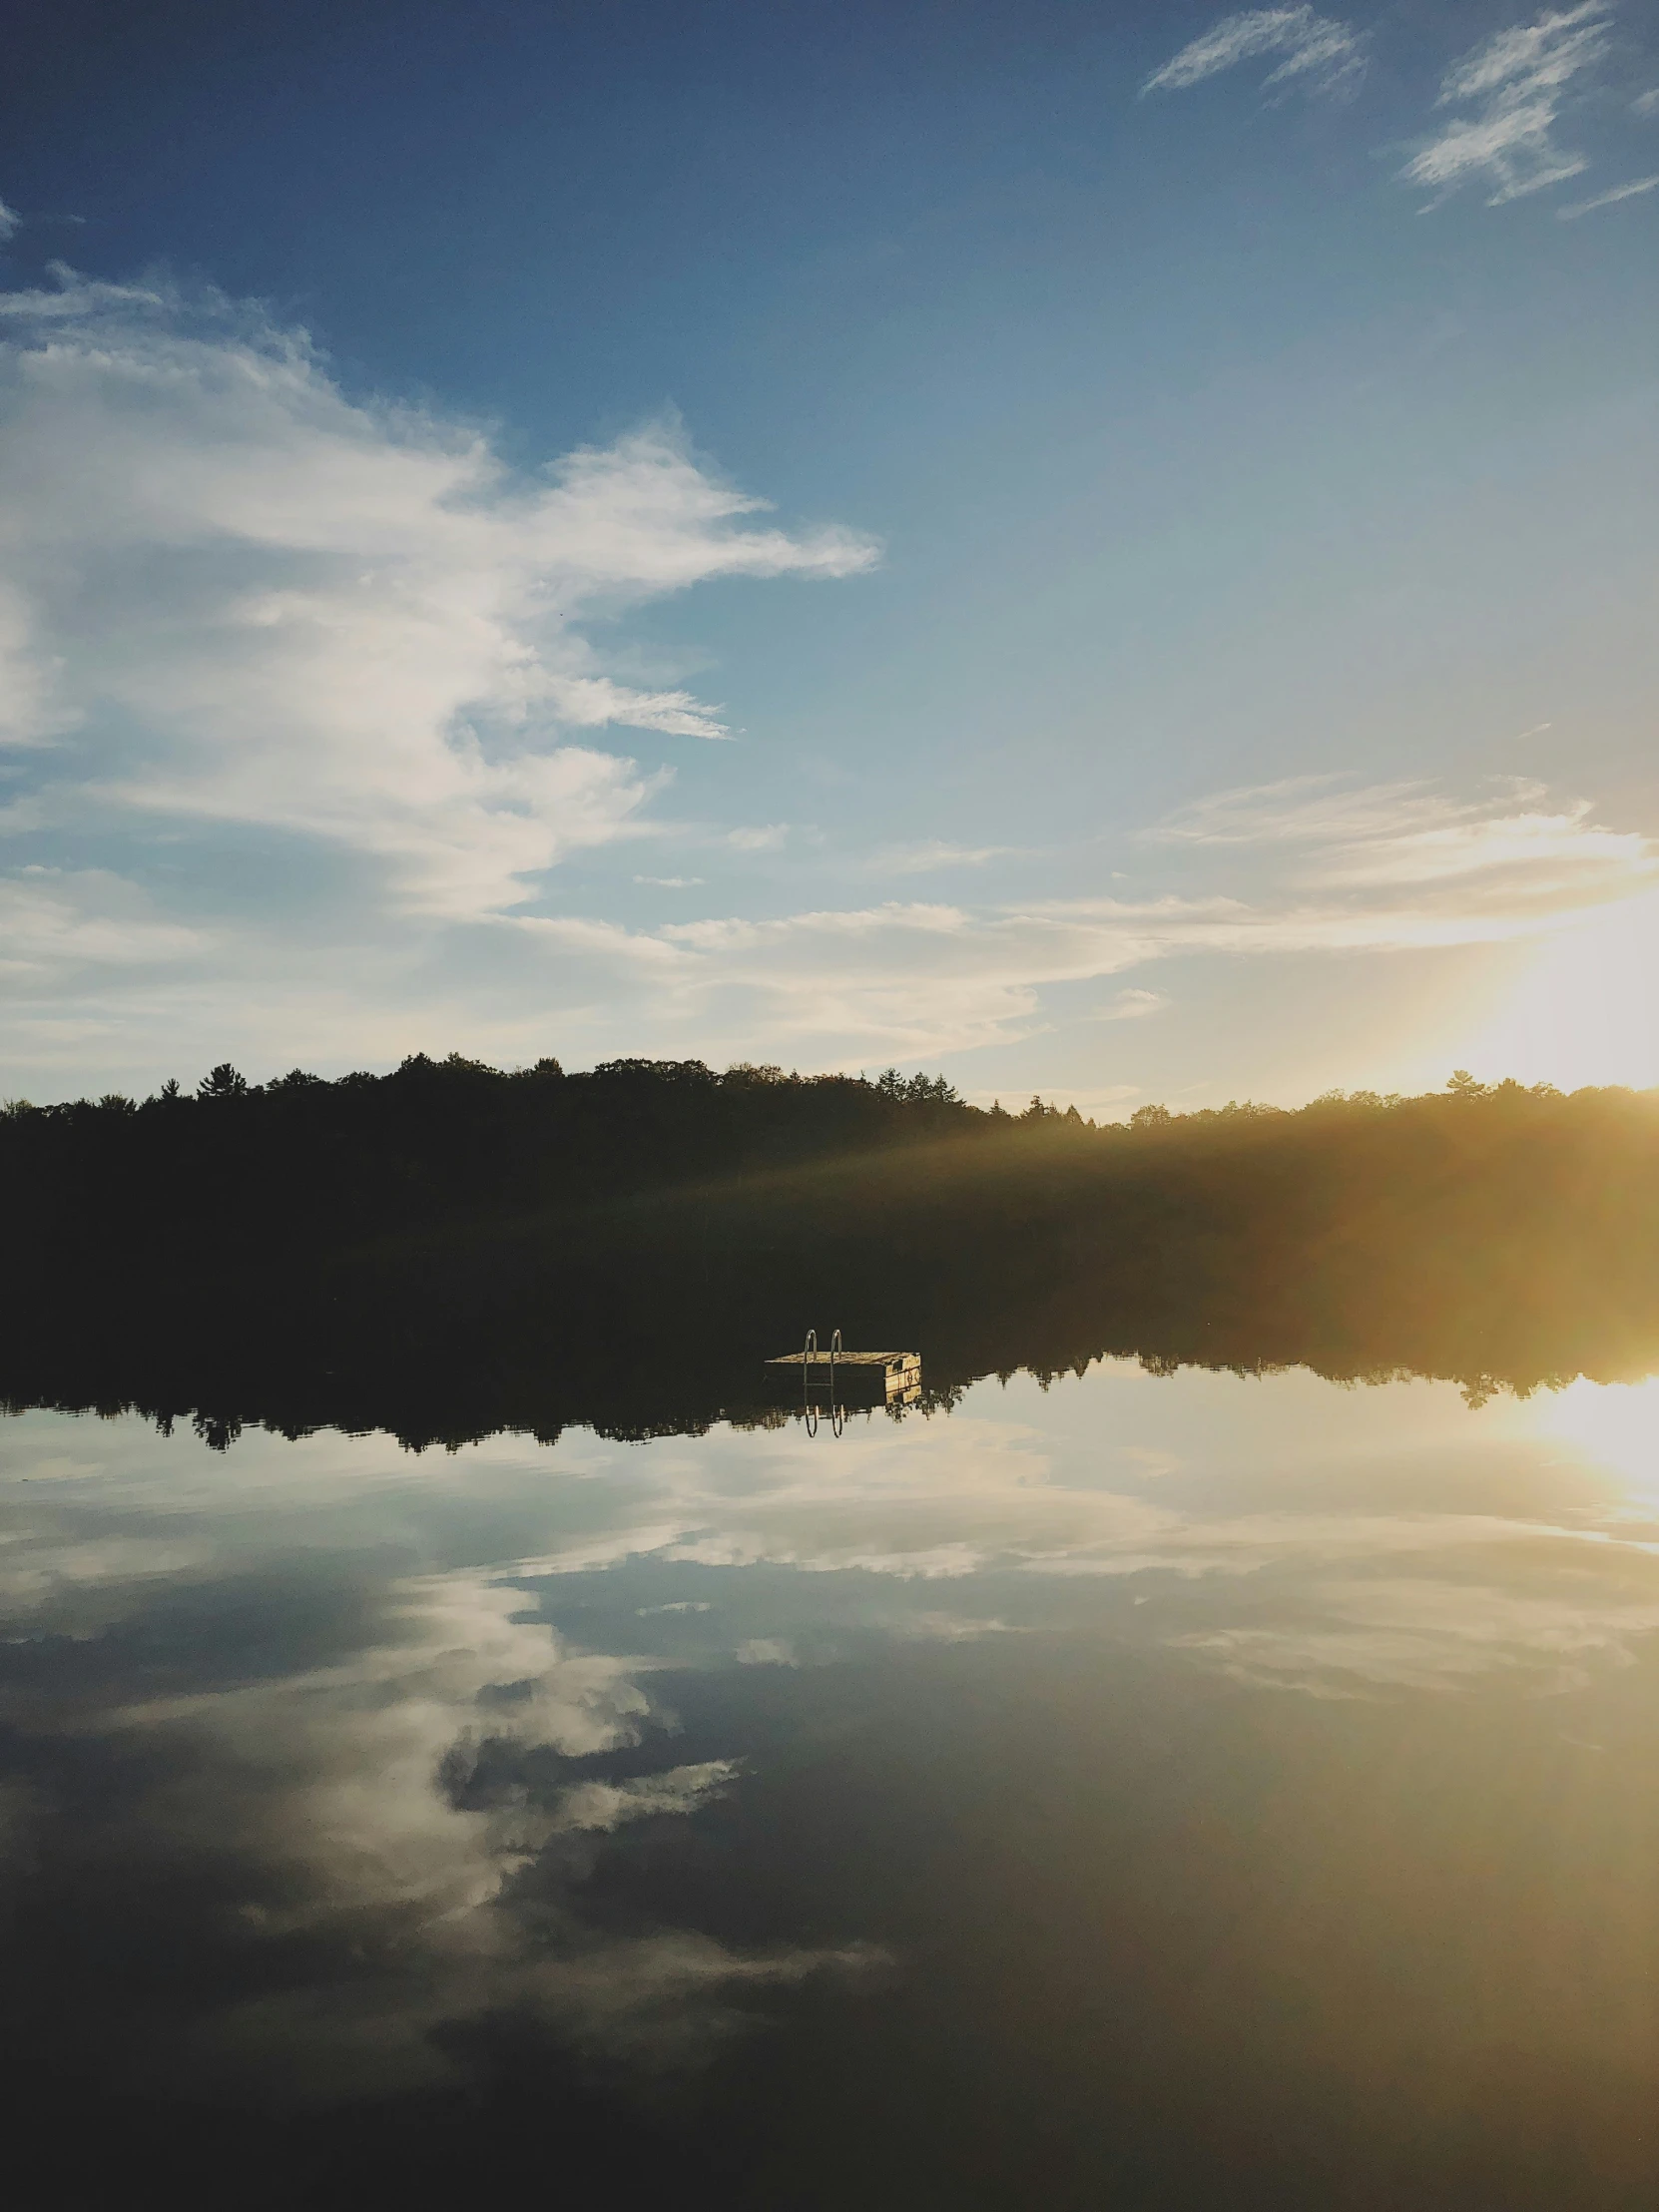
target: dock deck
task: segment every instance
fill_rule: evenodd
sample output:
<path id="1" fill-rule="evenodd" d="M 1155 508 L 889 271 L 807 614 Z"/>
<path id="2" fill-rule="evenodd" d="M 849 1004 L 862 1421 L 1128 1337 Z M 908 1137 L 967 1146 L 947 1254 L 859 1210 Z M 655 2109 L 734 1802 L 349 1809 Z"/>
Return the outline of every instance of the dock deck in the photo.
<path id="1" fill-rule="evenodd" d="M 829 1366 L 862 1368 L 879 1367 L 890 1373 L 908 1366 L 919 1370 L 920 1359 L 917 1353 L 885 1352 L 815 1351 L 808 1353 L 793 1353 L 769 1359 L 765 1364 L 770 1367 Z"/>
<path id="2" fill-rule="evenodd" d="M 764 1364 L 781 1386 L 790 1371 L 798 1371 L 807 1392 L 826 1392 L 854 1401 L 900 1405 L 918 1402 L 921 1392 L 921 1362 L 919 1353 L 898 1351 L 809 1351 L 776 1356 Z"/>

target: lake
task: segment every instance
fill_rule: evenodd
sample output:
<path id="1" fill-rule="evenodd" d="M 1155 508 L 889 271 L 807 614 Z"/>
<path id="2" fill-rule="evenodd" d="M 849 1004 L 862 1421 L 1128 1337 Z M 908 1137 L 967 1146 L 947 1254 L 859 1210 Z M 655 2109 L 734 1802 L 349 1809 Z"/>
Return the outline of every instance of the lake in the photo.
<path id="1" fill-rule="evenodd" d="M 278 1434 L 30 1409 L 0 1423 L 1 1742 L 12 2157 L 44 2160 L 33 2204 L 291 2202 L 306 2194 L 416 2204 L 502 2186 L 754 2206 L 1651 2207 L 1659 2191 L 1659 1382 L 1575 1382 L 1522 1399 L 1413 1379 L 1346 1388 L 1310 1374 L 1155 1373 L 1119 1358 L 1052 1382 L 982 1379 L 945 1404 L 808 1424 L 787 1412 L 630 1442 L 576 1427 L 412 1452 L 386 1432 Z"/>

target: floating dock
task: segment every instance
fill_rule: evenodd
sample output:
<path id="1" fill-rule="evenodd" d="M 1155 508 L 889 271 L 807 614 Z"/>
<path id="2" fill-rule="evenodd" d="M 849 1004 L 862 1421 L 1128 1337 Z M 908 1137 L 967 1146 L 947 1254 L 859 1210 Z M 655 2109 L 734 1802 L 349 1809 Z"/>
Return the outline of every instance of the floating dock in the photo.
<path id="1" fill-rule="evenodd" d="M 857 1402 L 913 1403 L 919 1399 L 921 1384 L 921 1356 L 914 1352 L 819 1350 L 810 1347 L 806 1351 L 779 1356 L 765 1362 L 770 1375 L 781 1384 L 797 1379 L 807 1392 L 823 1392 Z"/>

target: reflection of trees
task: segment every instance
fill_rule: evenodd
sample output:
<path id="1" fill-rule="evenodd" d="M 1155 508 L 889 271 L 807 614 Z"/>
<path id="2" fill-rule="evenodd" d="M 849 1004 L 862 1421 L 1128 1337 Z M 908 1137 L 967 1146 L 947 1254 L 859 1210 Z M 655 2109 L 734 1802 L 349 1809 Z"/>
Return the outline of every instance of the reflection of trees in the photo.
<path id="1" fill-rule="evenodd" d="M 622 1061 L 569 1077 L 551 1060 L 518 1074 L 416 1057 L 388 1078 L 291 1075 L 255 1089 L 227 1064 L 198 1093 L 9 1110 L 0 1122 L 0 1175 L 12 1243 L 0 1382 L 14 1396 L 190 1412 L 227 1442 L 240 1418 L 391 1426 L 420 1441 L 457 1441 L 506 1422 L 549 1432 L 578 1417 L 627 1435 L 676 1431 L 729 1414 L 765 1418 L 758 1369 L 815 1318 L 841 1326 L 851 1346 L 892 1345 L 924 1353 L 925 1415 L 970 1377 L 1022 1368 L 1050 1378 L 1114 1353 L 1166 1374 L 1187 1363 L 1252 1372 L 1299 1363 L 1356 1382 L 1411 1372 L 1456 1378 L 1471 1400 L 1572 1376 L 1644 1374 L 1659 1358 L 1659 1102 L 1649 1095 L 1478 1084 L 1461 1073 L 1436 1097 L 1329 1096 L 1296 1113 L 1239 1104 L 1184 1116 L 1153 1108 L 1102 1130 L 1060 1111 L 980 1114 L 928 1077 L 801 1078 L 769 1068 Z"/>

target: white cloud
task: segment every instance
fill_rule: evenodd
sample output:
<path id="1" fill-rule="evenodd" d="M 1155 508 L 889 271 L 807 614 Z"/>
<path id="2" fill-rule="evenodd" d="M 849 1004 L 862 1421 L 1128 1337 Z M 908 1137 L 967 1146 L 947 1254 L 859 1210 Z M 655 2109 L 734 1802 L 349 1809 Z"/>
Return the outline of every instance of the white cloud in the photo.
<path id="1" fill-rule="evenodd" d="M 19 213 L 0 200 L 0 245 L 10 240 L 22 226 L 23 219 Z"/>
<path id="2" fill-rule="evenodd" d="M 96 870 L 62 871 L 33 865 L 0 882 L 0 975 L 17 985 L 36 979 L 58 979 L 66 968 L 129 970 L 192 960 L 210 948 L 210 934 L 158 916 L 144 892 L 119 876 Z"/>
<path id="3" fill-rule="evenodd" d="M 681 689 L 634 690 L 607 674 L 582 626 L 699 581 L 725 576 L 843 576 L 870 564 L 873 548 L 841 529 L 797 536 L 754 521 L 761 503 L 717 481 L 665 424 L 571 454 L 537 476 L 514 476 L 480 431 L 417 410 L 347 398 L 304 336 L 222 299 L 67 279 L 60 290 L 0 294 L 0 732 L 62 757 L 58 781 L 45 770 L 34 801 L 49 822 L 245 824 L 314 839 L 373 862 L 402 908 L 469 917 L 511 906 L 562 853 L 625 833 L 655 782 L 630 763 L 570 739 L 612 724 L 701 738 L 727 735 L 715 712 Z"/>
<path id="4" fill-rule="evenodd" d="M 20 588 L 0 581 L 0 747 L 11 748 L 38 745 L 74 729 L 78 713 L 58 697 L 64 674 L 64 657 L 42 650 L 34 634 L 31 605 Z"/>
<path id="5" fill-rule="evenodd" d="M 663 876 L 643 874 L 636 874 L 633 879 L 637 884 L 675 889 L 699 887 L 703 884 L 705 878 L 689 876 Z"/>
<path id="6" fill-rule="evenodd" d="M 1611 189 L 1588 200 L 1568 205 L 1556 210 L 1559 221 L 1573 221 L 1604 208 L 1610 207 L 1659 189 L 1659 173 Z"/>
<path id="7" fill-rule="evenodd" d="M 1266 785 L 1235 788 L 1194 801 L 1140 833 L 1142 842 L 1211 845 L 1248 844 L 1294 840 L 1324 843 L 1377 830 L 1392 830 L 1423 785 L 1409 782 L 1369 786 L 1357 791 L 1341 789 L 1351 781 L 1337 773 L 1291 777 Z"/>
<path id="8" fill-rule="evenodd" d="M 1145 834 L 1146 841 L 1203 845 L 1312 844 L 1320 854 L 1291 878 L 1307 886 L 1384 889 L 1434 884 L 1481 877 L 1481 884 L 1466 883 L 1460 895 L 1483 900 L 1488 890 L 1511 903 L 1528 903 L 1582 887 L 1592 899 L 1606 887 L 1631 886 L 1653 869 L 1648 840 L 1633 832 L 1613 831 L 1590 821 L 1590 802 L 1580 800 L 1550 812 L 1546 786 L 1527 779 L 1499 779 L 1493 799 L 1455 801 L 1424 780 L 1343 791 L 1338 777 L 1306 777 L 1219 794 L 1180 811 Z"/>
<path id="9" fill-rule="evenodd" d="M 977 866 L 1007 853 L 1011 848 L 998 845 L 967 846 L 939 839 L 926 839 L 914 843 L 886 846 L 871 854 L 865 864 L 871 872 L 897 874 L 930 872 L 944 868 Z"/>
<path id="10" fill-rule="evenodd" d="M 1147 834 L 1171 850 L 1259 846 L 1293 861 L 1250 897 L 1076 898 L 1016 906 L 916 900 L 753 918 L 713 915 L 636 931 L 590 915 L 514 914 L 528 884 L 565 850 L 633 833 L 653 780 L 569 733 L 607 714 L 665 726 L 704 711 L 672 691 L 629 692 L 599 669 L 580 623 L 714 575 L 843 574 L 868 562 L 870 549 L 838 532 L 801 540 L 752 522 L 754 503 L 713 481 L 666 431 L 647 431 L 519 481 L 474 431 L 344 397 L 302 338 L 230 307 L 113 286 L 0 297 L 0 700 L 29 776 L 0 822 L 146 841 L 151 860 L 185 831 L 214 851 L 232 826 L 281 835 L 351 871 L 349 960 L 334 916 L 304 921 L 289 890 L 282 929 L 210 902 L 189 909 L 105 866 L 0 877 L 5 979 L 17 1004 L 7 1048 L 20 1088 L 45 1067 L 90 1067 L 101 1090 L 149 1052 L 360 1066 L 439 1040 L 505 1057 L 655 1047 L 856 1066 L 1014 1040 L 1043 1026 L 1042 992 L 1189 952 L 1266 953 L 1481 942 L 1532 931 L 1652 880 L 1646 843 L 1518 782 L 1460 801 L 1425 785 L 1296 781 L 1204 800 Z M 897 867 L 967 866 L 998 850 L 929 840 L 887 854 Z M 729 852 L 777 852 L 792 832 L 777 822 L 717 833 Z M 1135 988 L 1101 1009 L 1119 1021 L 1154 1011 L 1160 994 Z"/>
<path id="11" fill-rule="evenodd" d="M 1610 10 L 1603 0 L 1584 0 L 1581 5 L 1493 35 L 1445 73 L 1436 106 L 1470 111 L 1449 121 L 1413 154 L 1399 175 L 1440 196 L 1475 178 L 1492 188 L 1486 205 L 1496 207 L 1575 176 L 1588 167 L 1587 158 L 1558 146 L 1552 136 L 1563 99 L 1574 80 L 1594 70 L 1608 54 Z"/>
<path id="12" fill-rule="evenodd" d="M 683 1022 L 711 1052 L 742 1053 L 759 1032 L 772 1046 L 857 1066 L 874 1057 L 915 1058 L 1017 1038 L 1042 1026 L 1041 994 L 1048 985 L 1094 980 L 1185 953 L 1371 952 L 1496 942 L 1546 932 L 1593 908 L 1651 888 L 1659 863 L 1645 837 L 1595 823 L 1588 802 L 1547 803 L 1542 786 L 1505 779 L 1485 799 L 1459 800 L 1418 782 L 1350 789 L 1323 777 L 1225 793 L 1189 808 L 1145 834 L 1149 842 L 1203 849 L 1261 847 L 1274 876 L 1250 896 L 1075 897 L 996 907 L 909 900 L 765 917 L 707 917 L 633 933 L 597 924 L 528 919 L 510 925 L 568 947 L 581 943 L 651 994 L 657 1020 Z M 745 1008 L 743 1031 L 727 1040 L 714 1029 L 735 1002 Z M 1117 1019 L 1153 1009 L 1136 996 L 1119 1001 Z"/>
<path id="13" fill-rule="evenodd" d="M 1024 903 L 900 900 L 764 915 L 711 914 L 632 928 L 594 915 L 503 914 L 437 935 L 410 979 L 397 948 L 369 947 L 344 972 L 321 924 L 306 943 L 287 931 L 186 927 L 114 876 L 34 875 L 0 886 L 0 905 L 14 916 L 10 1087 L 40 1094 L 39 1067 L 91 1066 L 95 1089 L 108 1088 L 139 1037 L 168 1039 L 152 1081 L 230 1056 L 254 1071 L 276 1064 L 381 1065 L 433 1037 L 512 1063 L 553 1049 L 569 1064 L 637 1049 L 853 1069 L 1017 1041 L 1051 1026 L 1044 999 L 1052 987 L 1121 978 L 1124 991 L 1077 1018 L 1137 1019 L 1155 1010 L 1162 995 L 1131 971 L 1184 955 L 1364 954 L 1541 938 L 1652 889 L 1659 869 L 1646 838 L 1596 821 L 1588 805 L 1509 780 L 1470 800 L 1415 782 L 1357 788 L 1320 778 L 1226 793 L 1193 805 L 1145 833 L 1146 844 L 1202 878 L 1188 892 L 1043 898 Z M 180 1035 L 204 1040 L 181 1068 Z"/>
<path id="14" fill-rule="evenodd" d="M 1116 993 L 1108 1003 L 1096 1012 L 1094 1019 L 1104 1021 L 1118 1021 L 1144 1018 L 1165 1009 L 1170 1002 L 1166 994 L 1142 988 L 1126 988 Z"/>
<path id="15" fill-rule="evenodd" d="M 1183 90 L 1241 64 L 1270 54 L 1284 57 L 1264 81 L 1267 88 L 1300 83 L 1310 90 L 1336 94 L 1350 90 L 1366 69 L 1365 39 L 1346 24 L 1319 16 L 1311 6 L 1302 5 L 1245 11 L 1225 18 L 1214 30 L 1193 41 L 1145 81 L 1142 93 Z"/>
<path id="16" fill-rule="evenodd" d="M 1631 102 L 1632 112 L 1645 117 L 1659 113 L 1659 85 L 1646 91 Z"/>

